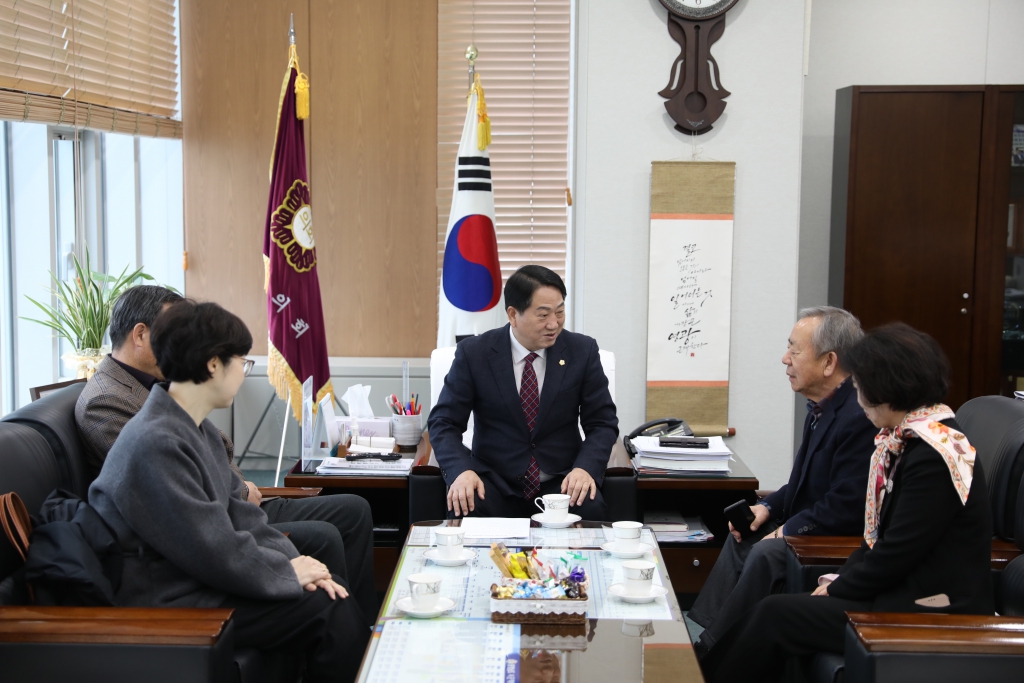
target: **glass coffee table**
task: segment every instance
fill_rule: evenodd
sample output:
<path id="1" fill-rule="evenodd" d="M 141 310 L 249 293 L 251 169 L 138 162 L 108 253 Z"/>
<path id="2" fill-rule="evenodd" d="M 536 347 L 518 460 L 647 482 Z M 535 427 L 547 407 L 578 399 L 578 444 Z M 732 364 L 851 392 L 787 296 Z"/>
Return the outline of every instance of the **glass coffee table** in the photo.
<path id="1" fill-rule="evenodd" d="M 466 539 L 466 547 L 476 552 L 476 558 L 459 567 L 442 567 L 423 557 L 432 542 L 432 526 L 459 525 L 459 521 L 417 523 L 410 530 L 360 671 L 359 683 L 415 683 L 442 680 L 448 683 L 559 683 L 572 681 L 628 683 L 698 683 L 703 679 L 657 543 L 650 531 L 644 528 L 641 540 L 652 547 L 644 558 L 658 565 L 653 583 L 668 587 L 668 593 L 647 604 L 629 604 L 609 594 L 608 587 L 623 580 L 622 560 L 599 548 L 606 541 L 604 524 L 583 521 L 565 529 L 544 529 L 532 524 L 529 538 L 501 539 Z M 501 576 L 488 555 L 491 540 L 502 540 L 511 550 L 536 548 L 543 558 L 585 567 L 590 580 L 587 623 L 575 625 L 492 624 L 489 609 L 490 586 Z M 408 576 L 425 571 L 442 577 L 441 594 L 456 603 L 448 612 L 432 619 L 409 619 L 394 603 L 409 594 Z"/>

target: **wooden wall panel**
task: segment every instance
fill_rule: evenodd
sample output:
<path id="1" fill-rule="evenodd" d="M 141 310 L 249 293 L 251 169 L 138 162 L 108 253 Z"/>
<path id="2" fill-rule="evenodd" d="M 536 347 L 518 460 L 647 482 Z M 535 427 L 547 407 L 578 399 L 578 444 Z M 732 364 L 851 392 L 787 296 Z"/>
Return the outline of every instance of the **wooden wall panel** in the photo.
<path id="1" fill-rule="evenodd" d="M 436 264 L 436 0 L 267 0 L 241 5 L 230 0 L 181 0 L 183 145 L 186 243 L 190 255 L 185 287 L 188 296 L 217 302 L 241 316 L 254 335 L 254 354 L 266 354 L 266 311 L 261 253 L 276 110 L 287 59 L 288 12 L 294 12 L 300 62 L 311 81 L 311 113 L 306 132 L 316 238 L 329 353 L 333 356 L 427 356 L 435 343 L 437 297 L 434 275 Z"/>
<path id="2" fill-rule="evenodd" d="M 267 344 L 266 301 L 263 289 L 262 235 L 269 184 L 269 163 L 275 133 L 276 111 L 288 55 L 287 38 L 289 11 L 295 14 L 300 64 L 309 64 L 308 0 L 264 0 L 243 6 L 227 0 L 180 0 L 185 231 L 189 262 L 185 281 L 186 293 L 193 298 L 216 301 L 244 319 L 254 337 L 253 354 L 266 354 Z"/>
<path id="3" fill-rule="evenodd" d="M 311 65 L 312 186 L 318 256 L 331 355 L 428 357 L 436 342 L 437 295 L 435 274 L 436 262 L 437 0 L 311 0 Z"/>

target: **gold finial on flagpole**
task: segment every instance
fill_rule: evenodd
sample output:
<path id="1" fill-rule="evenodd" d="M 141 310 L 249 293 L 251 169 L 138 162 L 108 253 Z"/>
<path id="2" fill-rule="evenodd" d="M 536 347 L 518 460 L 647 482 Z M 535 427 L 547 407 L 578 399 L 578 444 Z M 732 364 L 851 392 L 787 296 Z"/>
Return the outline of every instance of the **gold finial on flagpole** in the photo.
<path id="1" fill-rule="evenodd" d="M 471 43 L 467 48 L 465 52 L 465 57 L 469 63 L 468 71 L 469 81 L 469 87 L 472 88 L 474 83 L 475 67 L 475 61 L 478 56 L 478 51 L 475 44 Z"/>

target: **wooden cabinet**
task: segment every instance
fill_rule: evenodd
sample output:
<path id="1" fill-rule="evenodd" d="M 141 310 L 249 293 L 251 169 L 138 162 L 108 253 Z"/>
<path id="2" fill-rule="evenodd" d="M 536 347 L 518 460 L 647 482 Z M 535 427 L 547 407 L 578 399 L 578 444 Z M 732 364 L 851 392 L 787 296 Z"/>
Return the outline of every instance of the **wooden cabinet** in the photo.
<path id="1" fill-rule="evenodd" d="M 1015 226 L 1008 227 L 1012 115 L 1008 120 L 1005 110 L 1022 86 L 854 86 L 837 91 L 834 146 L 829 301 L 856 314 L 866 329 L 899 320 L 932 335 L 943 348 L 953 368 L 947 402 L 955 409 L 971 397 L 1000 392 L 1003 324 L 1004 285 L 1008 244 L 1014 248 Z"/>

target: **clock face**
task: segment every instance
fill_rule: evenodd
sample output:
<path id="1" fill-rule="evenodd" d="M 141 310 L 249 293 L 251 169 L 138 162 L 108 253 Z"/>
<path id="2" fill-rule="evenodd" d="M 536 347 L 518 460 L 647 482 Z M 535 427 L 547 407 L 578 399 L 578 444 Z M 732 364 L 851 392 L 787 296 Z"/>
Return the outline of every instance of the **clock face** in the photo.
<path id="1" fill-rule="evenodd" d="M 663 5 L 673 14 L 682 18 L 699 21 L 712 18 L 723 13 L 735 5 L 738 0 L 660 0 Z"/>

